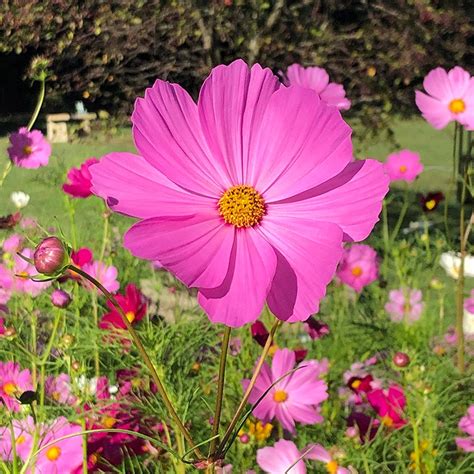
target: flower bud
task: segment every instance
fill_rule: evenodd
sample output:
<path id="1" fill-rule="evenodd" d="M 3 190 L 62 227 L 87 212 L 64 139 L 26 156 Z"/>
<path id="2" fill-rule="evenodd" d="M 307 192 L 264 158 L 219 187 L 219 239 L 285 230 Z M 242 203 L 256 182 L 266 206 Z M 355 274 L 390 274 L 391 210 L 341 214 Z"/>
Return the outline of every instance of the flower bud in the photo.
<path id="1" fill-rule="evenodd" d="M 81 367 L 81 366 L 80 362 L 76 361 L 73 361 L 71 365 L 72 369 L 76 371 L 79 371 Z"/>
<path id="2" fill-rule="evenodd" d="M 248 434 L 245 433 L 243 434 L 239 437 L 240 442 L 244 444 L 246 444 L 248 443 L 250 439 L 248 435 Z"/>
<path id="3" fill-rule="evenodd" d="M 39 273 L 47 275 L 53 275 L 61 270 L 67 264 L 67 254 L 65 246 L 59 238 L 55 237 L 49 237 L 42 240 L 35 250 L 33 258 L 35 268 Z"/>
<path id="4" fill-rule="evenodd" d="M 393 362 L 396 366 L 401 367 L 405 367 L 410 363 L 410 359 L 408 355 L 406 353 L 402 352 L 397 352 L 393 357 Z"/>
<path id="5" fill-rule="evenodd" d="M 72 300 L 70 295 L 66 292 L 60 289 L 57 289 L 52 292 L 51 297 L 51 301 L 53 305 L 59 308 L 64 308 L 68 307 Z"/>

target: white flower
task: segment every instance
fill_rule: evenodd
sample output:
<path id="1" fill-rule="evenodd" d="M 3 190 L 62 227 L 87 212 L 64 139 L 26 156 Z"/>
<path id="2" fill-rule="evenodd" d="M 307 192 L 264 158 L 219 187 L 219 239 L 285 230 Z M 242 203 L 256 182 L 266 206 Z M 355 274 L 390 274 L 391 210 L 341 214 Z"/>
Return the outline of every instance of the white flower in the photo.
<path id="1" fill-rule="evenodd" d="M 16 191 L 18 192 L 13 192 L 10 197 L 11 200 L 17 209 L 20 209 L 25 207 L 29 204 L 30 197 L 29 195 L 21 191 Z"/>
<path id="2" fill-rule="evenodd" d="M 440 260 L 441 265 L 449 276 L 458 280 L 461 261 L 460 254 L 453 252 L 446 252 L 441 255 Z M 474 256 L 466 255 L 464 261 L 464 276 L 469 277 L 474 277 Z"/>

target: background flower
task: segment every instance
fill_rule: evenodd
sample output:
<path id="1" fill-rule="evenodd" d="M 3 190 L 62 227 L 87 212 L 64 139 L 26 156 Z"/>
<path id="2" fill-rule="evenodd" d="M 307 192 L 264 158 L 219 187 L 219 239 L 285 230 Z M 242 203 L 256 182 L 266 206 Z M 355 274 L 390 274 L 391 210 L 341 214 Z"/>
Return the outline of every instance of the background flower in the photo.
<path id="1" fill-rule="evenodd" d="M 10 146 L 8 149 L 8 153 L 11 161 L 16 166 L 24 168 L 35 169 L 48 164 L 51 151 L 51 146 L 39 130 L 28 131 L 26 127 L 24 127 L 10 135 Z"/>
<path id="2" fill-rule="evenodd" d="M 30 196 L 22 191 L 19 191 L 11 193 L 10 199 L 17 209 L 19 209 L 23 208 L 27 206 L 30 200 Z"/>
<path id="3" fill-rule="evenodd" d="M 91 181 L 91 175 L 89 169 L 89 167 L 99 162 L 96 158 L 90 158 L 81 164 L 79 168 L 72 168 L 68 171 L 67 176 L 68 182 L 64 184 L 62 188 L 64 192 L 75 198 L 87 198 L 92 194 L 91 189 L 92 184 Z"/>
<path id="4" fill-rule="evenodd" d="M 344 249 L 343 255 L 337 271 L 337 276 L 341 282 L 359 292 L 366 286 L 378 279 L 378 259 L 377 252 L 370 246 L 363 244 L 356 244 Z"/>
<path id="5" fill-rule="evenodd" d="M 413 323 L 419 319 L 423 310 L 424 306 L 422 299 L 422 292 L 417 289 L 412 289 L 402 288 L 397 290 L 391 290 L 389 293 L 389 300 L 385 305 L 385 309 L 390 315 L 392 321 L 397 322 L 406 321 L 404 322 Z"/>
<path id="6" fill-rule="evenodd" d="M 402 150 L 399 152 L 393 153 L 388 156 L 384 166 L 385 171 L 389 177 L 391 182 L 394 181 L 405 181 L 411 184 L 417 177 L 423 171 L 424 167 L 420 160 L 420 156 L 418 153 L 408 150 Z"/>

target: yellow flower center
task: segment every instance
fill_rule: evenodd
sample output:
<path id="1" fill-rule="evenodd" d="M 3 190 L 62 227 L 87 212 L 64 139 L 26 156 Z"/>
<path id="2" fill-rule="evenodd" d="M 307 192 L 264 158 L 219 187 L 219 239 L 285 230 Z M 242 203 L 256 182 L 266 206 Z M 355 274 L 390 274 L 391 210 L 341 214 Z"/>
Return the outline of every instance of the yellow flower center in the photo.
<path id="1" fill-rule="evenodd" d="M 6 395 L 11 396 L 15 394 L 17 390 L 17 386 L 12 382 L 6 382 L 3 386 L 3 390 Z"/>
<path id="2" fill-rule="evenodd" d="M 20 272 L 17 274 L 15 275 L 19 278 L 25 279 L 29 278 L 29 274 L 27 272 L 23 271 L 24 272 Z"/>
<path id="3" fill-rule="evenodd" d="M 273 397 L 275 402 L 280 403 L 284 402 L 287 400 L 288 396 L 288 394 L 283 390 L 276 390 Z"/>
<path id="4" fill-rule="evenodd" d="M 363 272 L 360 266 L 356 266 L 351 269 L 351 271 L 352 275 L 356 277 L 360 277 L 361 276 Z"/>
<path id="5" fill-rule="evenodd" d="M 53 461 L 55 461 L 60 457 L 61 453 L 61 449 L 57 446 L 51 446 L 46 452 L 46 456 L 48 460 Z"/>
<path id="6" fill-rule="evenodd" d="M 20 445 L 24 443 L 26 440 L 26 438 L 23 434 L 21 435 L 17 438 L 15 442 L 17 444 L 15 445 Z"/>
<path id="7" fill-rule="evenodd" d="M 399 171 L 402 173 L 405 173 L 407 171 L 407 167 L 406 165 L 402 165 L 399 167 Z"/>
<path id="8" fill-rule="evenodd" d="M 351 385 L 352 385 L 352 388 L 357 389 L 358 389 L 362 382 L 360 381 L 362 380 L 354 380 Z"/>
<path id="9" fill-rule="evenodd" d="M 111 428 L 116 424 L 117 420 L 114 418 L 110 416 L 104 416 L 101 421 L 102 421 L 102 425 L 106 428 Z"/>
<path id="10" fill-rule="evenodd" d="M 411 307 L 410 303 L 405 303 L 404 306 L 404 312 L 406 313 L 410 313 L 412 310 L 412 305 Z"/>
<path id="11" fill-rule="evenodd" d="M 33 151 L 32 147 L 28 145 L 25 145 L 23 148 L 23 153 L 26 155 L 30 155 Z"/>
<path id="12" fill-rule="evenodd" d="M 273 357 L 276 352 L 279 348 L 278 345 L 274 344 L 269 348 L 268 355 L 271 357 Z"/>
<path id="13" fill-rule="evenodd" d="M 466 107 L 465 102 L 461 99 L 455 99 L 450 102 L 448 107 L 451 112 L 456 114 L 464 112 Z"/>
<path id="14" fill-rule="evenodd" d="M 326 464 L 326 469 L 329 474 L 336 474 L 339 466 L 338 465 L 336 461 L 332 460 Z"/>
<path id="15" fill-rule="evenodd" d="M 425 207 L 429 210 L 433 210 L 436 205 L 436 200 L 432 199 L 425 203 Z"/>
<path id="16" fill-rule="evenodd" d="M 384 426 L 391 427 L 393 424 L 393 420 L 387 415 L 386 415 L 382 417 L 381 420 Z"/>
<path id="17" fill-rule="evenodd" d="M 253 187 L 246 185 L 239 185 L 229 188 L 222 196 L 218 202 L 219 213 L 223 218 L 226 223 L 231 224 L 238 228 L 247 227 L 251 227 L 259 223 L 262 219 L 266 212 L 265 203 L 262 197 Z"/>
<path id="18" fill-rule="evenodd" d="M 128 321 L 131 323 L 135 320 L 136 317 L 134 312 L 132 311 L 128 311 L 125 315 Z"/>

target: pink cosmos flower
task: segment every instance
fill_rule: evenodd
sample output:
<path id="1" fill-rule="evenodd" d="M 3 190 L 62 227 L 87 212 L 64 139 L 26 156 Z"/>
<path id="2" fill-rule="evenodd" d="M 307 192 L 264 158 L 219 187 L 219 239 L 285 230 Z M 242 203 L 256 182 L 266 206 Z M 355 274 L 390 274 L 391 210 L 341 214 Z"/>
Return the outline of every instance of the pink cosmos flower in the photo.
<path id="1" fill-rule="evenodd" d="M 91 188 L 92 185 L 91 180 L 91 176 L 89 168 L 100 161 L 95 158 L 91 158 L 82 163 L 79 168 L 72 168 L 68 171 L 67 176 L 69 183 L 65 183 L 62 188 L 64 192 L 75 198 L 86 198 L 92 195 Z"/>
<path id="2" fill-rule="evenodd" d="M 295 444 L 291 441 L 283 439 L 279 439 L 274 446 L 258 449 L 257 454 L 257 463 L 264 472 L 270 474 L 283 474 L 287 473 L 294 474 L 306 474 L 306 467 L 304 461 L 306 448 L 300 452 Z"/>
<path id="3" fill-rule="evenodd" d="M 116 298 L 120 306 L 125 313 L 129 322 L 134 324 L 140 321 L 146 315 L 147 307 L 146 301 L 144 296 L 134 284 L 128 284 L 125 289 L 125 295 L 116 294 Z M 125 323 L 123 322 L 122 317 L 112 304 L 108 300 L 107 305 L 110 311 L 102 316 L 99 327 L 103 329 L 112 329 L 110 328 L 126 329 Z"/>
<path id="4" fill-rule="evenodd" d="M 29 455 L 33 445 L 34 421 L 32 417 L 28 416 L 26 419 L 20 420 L 15 419 L 12 421 L 15 441 L 15 448 L 17 455 L 22 461 L 26 461 Z M 12 439 L 11 434 L 10 427 L 0 427 L 0 458 L 5 461 L 12 461 L 13 459 Z"/>
<path id="5" fill-rule="evenodd" d="M 439 66 L 428 73 L 424 80 L 423 85 L 427 93 L 416 91 L 416 103 L 423 116 L 435 129 L 443 129 L 449 122 L 456 121 L 470 129 L 474 129 L 474 78 L 469 73 L 459 66 L 456 66 L 448 72 Z"/>
<path id="6" fill-rule="evenodd" d="M 10 159 L 15 166 L 31 169 L 35 169 L 47 165 L 51 154 L 51 146 L 39 130 L 28 131 L 27 127 L 22 127 L 16 132 L 11 134 L 9 138 L 10 142 L 10 147 L 8 148 L 8 152 Z"/>
<path id="7" fill-rule="evenodd" d="M 104 263 L 100 261 L 94 261 L 84 265 L 82 269 L 91 276 L 101 283 L 109 292 L 114 293 L 119 289 L 120 285 L 116 278 L 117 278 L 118 272 L 116 267 L 112 265 L 109 266 Z M 96 291 L 96 287 L 87 281 L 84 281 L 84 286 L 90 290 Z"/>
<path id="8" fill-rule="evenodd" d="M 19 364 L 10 361 L 8 362 L 0 362 L 0 397 L 8 410 L 16 412 L 20 410 L 20 404 L 17 399 L 23 392 L 33 389 L 31 374 L 28 369 L 21 370 Z"/>
<path id="9" fill-rule="evenodd" d="M 5 323 L 5 319 L 1 317 L 0 318 L 0 336 L 3 336 L 5 334 L 6 330 Z M 2 308 L 0 304 L 0 311 L 2 311 Z"/>
<path id="10" fill-rule="evenodd" d="M 467 452 L 474 452 L 474 405 L 471 405 L 468 409 L 466 415 L 462 417 L 458 425 L 460 430 L 466 433 L 469 437 L 456 437 L 455 441 L 458 447 L 463 450 Z"/>
<path id="11" fill-rule="evenodd" d="M 36 278 L 34 277 L 40 278 L 38 272 L 34 266 L 16 254 L 14 257 L 13 280 L 13 289 L 18 292 L 28 294 L 33 297 L 36 297 L 51 285 L 51 281 L 33 281 L 31 277 Z M 27 258 L 32 259 L 34 252 L 32 249 L 27 248 L 22 250 L 22 255 Z"/>
<path id="12" fill-rule="evenodd" d="M 348 110 L 351 105 L 350 100 L 346 98 L 343 85 L 335 83 L 329 82 L 329 76 L 325 69 L 320 67 L 304 67 L 298 64 L 291 64 L 288 68 L 283 78 L 284 84 L 288 86 L 295 85 L 314 90 L 324 102 L 331 106 L 335 106 L 340 110 Z"/>
<path id="13" fill-rule="evenodd" d="M 272 387 L 252 413 L 263 422 L 268 422 L 275 418 L 280 422 L 285 429 L 293 433 L 295 432 L 295 421 L 305 424 L 321 423 L 323 419 L 319 412 L 319 404 L 326 400 L 328 396 L 326 383 L 319 378 L 327 369 L 327 361 L 321 362 L 314 360 L 308 360 L 302 362 L 298 365 L 299 369 L 286 376 Z M 295 352 L 288 349 L 282 349 L 275 352 L 271 367 L 265 362 L 249 398 L 249 403 L 254 404 L 274 382 L 295 368 Z M 245 390 L 249 383 L 249 379 L 243 379 L 242 384 Z"/>
<path id="14" fill-rule="evenodd" d="M 371 247 L 364 244 L 358 244 L 344 249 L 343 255 L 337 271 L 337 276 L 341 282 L 352 288 L 357 292 L 361 292 L 364 287 L 377 280 L 379 268 L 377 252 Z"/>
<path id="15" fill-rule="evenodd" d="M 56 376 L 48 376 L 46 380 L 45 387 L 45 391 L 48 396 L 58 403 L 72 406 L 76 403 L 77 399 L 72 393 L 71 382 L 70 377 L 67 373 L 63 373 Z"/>
<path id="16" fill-rule="evenodd" d="M 389 293 L 389 300 L 385 305 L 385 309 L 390 315 L 392 322 L 400 322 L 404 321 L 408 323 L 412 323 L 419 320 L 425 304 L 422 301 L 422 291 L 415 289 L 407 289 L 402 288 L 397 290 L 391 290 Z"/>
<path id="17" fill-rule="evenodd" d="M 306 455 L 307 459 L 317 460 L 322 462 L 326 464 L 326 469 L 329 474 L 350 474 L 350 470 L 346 468 L 340 466 L 328 450 L 327 450 L 319 444 L 315 444 L 308 447 L 309 450 Z"/>
<path id="18" fill-rule="evenodd" d="M 18 234 L 13 234 L 4 240 L 2 247 L 3 251 L 9 254 L 14 254 L 20 250 L 22 246 L 23 240 L 23 236 L 22 236 Z"/>
<path id="19" fill-rule="evenodd" d="M 362 240 L 368 235 L 377 220 L 388 184 L 380 164 L 372 160 L 352 162 L 351 131 L 335 108 L 326 106 L 314 91 L 293 86 L 283 88 L 270 70 L 254 65 L 251 70 L 239 59 L 228 66 L 217 66 L 204 84 L 197 105 L 180 86 L 157 80 L 142 99 L 137 100 L 132 118 L 135 143 L 142 156 L 125 153 L 111 153 L 91 168 L 93 192 L 105 199 L 112 210 L 142 219 L 125 234 L 125 246 L 137 257 L 159 262 L 188 286 L 197 287 L 199 302 L 213 322 L 220 322 L 235 327 L 257 320 L 266 302 L 279 319 L 292 322 L 306 319 L 315 312 L 340 259 L 342 240 Z"/>
<path id="20" fill-rule="evenodd" d="M 380 417 L 383 424 L 388 427 L 397 428 L 403 427 L 407 422 L 403 417 L 403 411 L 406 405 L 406 398 L 402 388 L 394 384 L 386 390 L 380 389 L 373 390 L 367 393 L 367 400 Z"/>
<path id="21" fill-rule="evenodd" d="M 7 268 L 0 264 L 0 305 L 6 304 L 9 300 L 11 296 L 13 284 L 13 279 L 10 272 Z"/>
<path id="22" fill-rule="evenodd" d="M 65 417 L 58 417 L 51 426 L 42 428 L 44 434 L 39 446 L 41 450 L 37 457 L 35 468 L 35 472 L 42 474 L 73 474 L 82 463 L 82 451 L 83 437 L 79 433 L 83 430 L 80 426 L 69 423 Z M 73 434 L 77 435 L 61 440 L 60 438 Z"/>
<path id="23" fill-rule="evenodd" d="M 391 182 L 396 181 L 405 181 L 409 183 L 413 182 L 419 174 L 423 171 L 424 167 L 420 160 L 420 156 L 418 153 L 408 150 L 402 150 L 399 152 L 393 153 L 388 156 L 384 166 L 385 171 L 389 177 Z"/>

